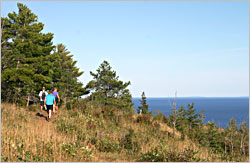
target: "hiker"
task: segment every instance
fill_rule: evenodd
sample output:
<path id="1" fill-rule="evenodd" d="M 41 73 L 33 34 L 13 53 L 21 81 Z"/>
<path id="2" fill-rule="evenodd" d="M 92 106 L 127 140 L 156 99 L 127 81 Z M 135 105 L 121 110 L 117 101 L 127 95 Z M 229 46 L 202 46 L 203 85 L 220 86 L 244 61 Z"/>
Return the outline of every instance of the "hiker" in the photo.
<path id="1" fill-rule="evenodd" d="M 49 94 L 45 91 L 45 86 L 44 88 L 43 86 L 42 91 L 40 91 L 39 95 L 40 99 L 41 111 L 43 110 L 44 102 L 45 96 Z"/>
<path id="2" fill-rule="evenodd" d="M 57 93 L 57 88 L 54 88 L 53 94 L 55 98 L 56 103 L 55 106 L 55 110 L 57 113 L 58 109 L 58 102 L 60 102 L 60 98 L 58 92 Z M 53 111 L 55 114 L 54 110 Z"/>
<path id="3" fill-rule="evenodd" d="M 51 114 L 52 108 L 54 111 L 53 107 L 54 109 L 54 105 L 56 105 L 55 97 L 54 96 L 52 92 L 52 91 L 47 92 L 49 93 L 46 97 L 45 95 L 44 103 L 44 107 L 47 107 L 48 116 L 47 120 L 49 121 L 51 118 Z"/>

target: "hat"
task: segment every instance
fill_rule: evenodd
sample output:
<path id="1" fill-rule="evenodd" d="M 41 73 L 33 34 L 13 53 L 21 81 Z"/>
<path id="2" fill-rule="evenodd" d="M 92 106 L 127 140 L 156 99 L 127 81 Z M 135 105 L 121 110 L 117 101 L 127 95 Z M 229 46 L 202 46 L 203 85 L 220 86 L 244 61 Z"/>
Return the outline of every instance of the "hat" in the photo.
<path id="1" fill-rule="evenodd" d="M 42 88 L 45 89 L 45 87 Z"/>

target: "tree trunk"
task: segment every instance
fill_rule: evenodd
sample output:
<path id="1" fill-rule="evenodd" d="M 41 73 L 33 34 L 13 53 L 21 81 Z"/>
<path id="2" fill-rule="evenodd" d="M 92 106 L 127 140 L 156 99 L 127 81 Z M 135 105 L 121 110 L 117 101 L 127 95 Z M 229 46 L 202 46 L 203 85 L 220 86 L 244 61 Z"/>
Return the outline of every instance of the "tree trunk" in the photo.
<path id="1" fill-rule="evenodd" d="M 233 143 L 233 134 L 231 132 L 231 140 L 230 141 L 231 145 L 231 149 L 232 155 L 234 153 L 233 148 L 234 148 Z"/>
<path id="2" fill-rule="evenodd" d="M 243 143 L 244 135 L 242 135 L 240 142 L 240 152 L 242 155 L 243 151 Z"/>
<path id="3" fill-rule="evenodd" d="M 28 95 L 27 103 L 26 106 L 28 107 L 29 106 L 30 96 Z"/>
<path id="4" fill-rule="evenodd" d="M 244 155 L 246 154 L 245 151 L 245 141 L 244 143 L 245 139 L 245 135 L 243 136 L 242 145 L 242 151 Z"/>
<path id="5" fill-rule="evenodd" d="M 19 65 L 20 61 L 18 60 L 16 68 L 17 70 L 19 67 Z"/>
<path id="6" fill-rule="evenodd" d="M 10 99 L 11 91 L 8 89 L 9 90 L 7 94 L 6 101 L 8 104 L 10 101 Z"/>
<path id="7" fill-rule="evenodd" d="M 173 137 L 175 137 L 175 121 L 173 124 Z"/>
<path id="8" fill-rule="evenodd" d="M 245 155 L 246 154 L 245 151 L 245 144 L 243 140 L 243 154 Z"/>
<path id="9" fill-rule="evenodd" d="M 225 141 L 225 155 L 227 153 L 227 149 L 226 144 L 227 146 L 226 141 L 225 139 Z"/>
<path id="10" fill-rule="evenodd" d="M 177 94 L 177 90 L 175 93 L 175 97 L 173 105 L 173 136 L 175 139 L 175 133 L 176 119 L 176 102 Z"/>

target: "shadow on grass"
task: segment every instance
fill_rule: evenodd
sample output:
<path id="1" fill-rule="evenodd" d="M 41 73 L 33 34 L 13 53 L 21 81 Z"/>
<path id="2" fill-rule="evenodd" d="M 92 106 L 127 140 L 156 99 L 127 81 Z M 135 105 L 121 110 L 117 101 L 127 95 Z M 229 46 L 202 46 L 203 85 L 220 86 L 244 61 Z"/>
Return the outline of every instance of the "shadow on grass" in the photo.
<path id="1" fill-rule="evenodd" d="M 36 116 L 46 119 L 44 120 L 47 120 L 47 116 L 38 112 L 37 111 Z"/>

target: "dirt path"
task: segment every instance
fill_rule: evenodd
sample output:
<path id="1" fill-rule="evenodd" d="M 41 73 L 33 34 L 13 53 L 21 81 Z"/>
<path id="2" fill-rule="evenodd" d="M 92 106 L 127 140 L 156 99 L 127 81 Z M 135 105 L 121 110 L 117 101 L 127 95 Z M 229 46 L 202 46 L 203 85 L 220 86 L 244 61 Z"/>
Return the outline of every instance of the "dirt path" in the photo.
<path id="1" fill-rule="evenodd" d="M 67 161 L 67 155 L 62 155 L 62 148 L 63 144 L 71 142 L 72 137 L 66 135 L 58 131 L 57 125 L 55 121 L 59 114 L 52 115 L 52 119 L 48 122 L 46 119 L 47 115 L 48 115 L 46 111 L 40 111 L 40 109 L 35 111 L 30 111 L 26 108 L 18 108 L 14 105 L 2 103 L 1 108 L 2 117 L 1 120 L 1 143 L 2 147 L 1 154 L 10 161 L 16 161 L 20 157 L 23 159 L 28 156 L 24 154 L 30 153 L 40 158 L 45 162 L 47 155 L 49 155 L 48 149 L 53 150 L 55 154 L 51 156 L 50 160 L 61 161 Z M 17 147 L 20 148 L 18 152 Z M 22 151 L 20 152 L 21 147 Z"/>
<path id="2" fill-rule="evenodd" d="M 34 112 L 33 115 L 40 120 L 48 122 L 47 119 L 48 115 L 47 111 L 43 110 L 43 111 Z M 51 121 L 52 121 L 56 118 L 57 118 L 60 113 L 60 111 L 58 111 L 55 115 L 52 111 Z"/>
<path id="3" fill-rule="evenodd" d="M 54 114 L 52 112 L 52 116 L 50 121 L 47 121 L 47 117 L 48 115 L 47 111 L 39 111 L 41 110 L 34 112 L 27 112 L 32 116 L 29 116 L 29 123 L 25 125 L 29 128 L 31 129 L 27 131 L 31 137 L 41 137 L 42 140 L 46 142 L 51 141 L 56 143 L 57 142 L 68 142 L 71 140 L 65 135 L 57 131 L 57 126 L 55 122 L 54 124 L 55 119 L 57 118 L 60 113 Z"/>

